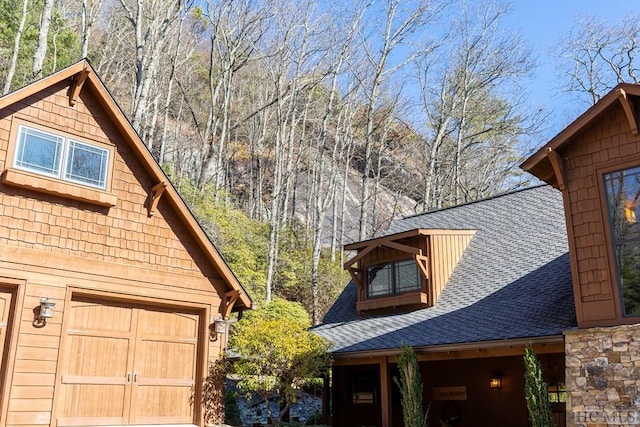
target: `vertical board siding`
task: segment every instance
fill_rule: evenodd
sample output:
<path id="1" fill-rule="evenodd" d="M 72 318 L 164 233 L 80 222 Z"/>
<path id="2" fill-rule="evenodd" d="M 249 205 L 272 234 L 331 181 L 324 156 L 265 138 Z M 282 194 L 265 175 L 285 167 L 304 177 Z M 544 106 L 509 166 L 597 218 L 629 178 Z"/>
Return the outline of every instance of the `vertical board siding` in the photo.
<path id="1" fill-rule="evenodd" d="M 442 235 L 433 235 L 429 236 L 430 248 L 430 261 L 433 278 L 431 281 L 431 290 L 433 294 L 433 303 L 435 303 L 442 292 L 455 268 L 462 256 L 473 235 Z"/>

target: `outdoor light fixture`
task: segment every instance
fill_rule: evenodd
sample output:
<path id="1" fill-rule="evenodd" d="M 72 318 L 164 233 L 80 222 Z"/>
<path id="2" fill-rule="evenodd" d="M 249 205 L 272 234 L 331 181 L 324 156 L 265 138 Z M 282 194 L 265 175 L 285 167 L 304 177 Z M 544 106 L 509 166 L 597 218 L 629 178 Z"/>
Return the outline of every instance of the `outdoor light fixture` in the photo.
<path id="1" fill-rule="evenodd" d="M 214 329 L 216 334 L 225 334 L 226 332 L 226 326 L 227 322 L 223 319 L 216 319 L 214 322 Z"/>
<path id="2" fill-rule="evenodd" d="M 490 388 L 493 389 L 501 389 L 502 387 L 502 375 L 498 373 L 495 373 L 490 380 Z"/>
<path id="3" fill-rule="evenodd" d="M 54 313 L 55 303 L 48 300 L 50 299 L 47 298 L 42 298 L 40 301 L 40 305 L 39 316 L 40 320 L 43 320 L 48 319 L 53 317 Z"/>
<path id="4" fill-rule="evenodd" d="M 228 321 L 222 318 L 216 318 L 213 322 L 209 327 L 210 333 L 210 341 L 217 341 L 219 335 L 225 335 L 227 331 L 227 325 Z"/>

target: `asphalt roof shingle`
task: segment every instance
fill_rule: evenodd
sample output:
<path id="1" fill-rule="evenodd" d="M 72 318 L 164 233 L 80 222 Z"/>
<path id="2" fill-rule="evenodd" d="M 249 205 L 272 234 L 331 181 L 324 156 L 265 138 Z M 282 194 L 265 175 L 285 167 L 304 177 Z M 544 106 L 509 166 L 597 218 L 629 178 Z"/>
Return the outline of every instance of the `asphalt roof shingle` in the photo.
<path id="1" fill-rule="evenodd" d="M 333 353 L 399 348 L 404 341 L 413 347 L 559 335 L 565 330 L 576 326 L 564 213 L 561 193 L 548 186 L 538 186 L 454 207 L 412 216 L 396 221 L 385 234 L 392 234 L 415 229 L 477 229 L 475 234 L 435 305 L 431 307 L 410 312 L 362 318 L 356 314 L 356 285 L 350 282 L 315 331 L 333 343 Z"/>

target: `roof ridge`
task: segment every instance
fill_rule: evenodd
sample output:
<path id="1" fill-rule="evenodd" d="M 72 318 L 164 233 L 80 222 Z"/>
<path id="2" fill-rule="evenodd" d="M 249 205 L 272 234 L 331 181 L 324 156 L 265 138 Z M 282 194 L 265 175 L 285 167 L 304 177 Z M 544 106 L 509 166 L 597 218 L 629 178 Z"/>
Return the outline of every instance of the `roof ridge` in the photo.
<path id="1" fill-rule="evenodd" d="M 467 202 L 459 204 L 436 209 L 410 215 L 400 218 L 394 222 L 417 217 L 430 214 L 449 210 L 465 206 L 476 204 L 511 195 L 529 190 L 537 189 L 543 187 L 551 187 L 547 184 L 539 184 L 533 186 L 512 190 L 490 196 L 480 199 L 474 200 Z"/>

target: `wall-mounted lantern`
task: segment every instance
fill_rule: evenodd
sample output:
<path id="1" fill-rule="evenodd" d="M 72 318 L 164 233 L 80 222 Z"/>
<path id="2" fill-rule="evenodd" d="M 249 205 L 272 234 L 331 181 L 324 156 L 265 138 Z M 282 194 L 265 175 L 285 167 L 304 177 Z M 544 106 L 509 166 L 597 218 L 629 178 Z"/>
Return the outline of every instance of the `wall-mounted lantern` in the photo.
<path id="1" fill-rule="evenodd" d="M 210 341 L 217 341 L 219 335 L 222 336 L 226 335 L 229 321 L 222 318 L 217 318 L 209 325 L 210 335 Z"/>
<path id="2" fill-rule="evenodd" d="M 216 319 L 214 322 L 214 329 L 216 334 L 225 334 L 228 321 L 227 321 L 223 319 Z"/>
<path id="3" fill-rule="evenodd" d="M 47 298 L 42 298 L 40 301 L 39 319 L 44 321 L 53 317 L 54 315 L 54 310 L 56 303 L 52 302 Z"/>
<path id="4" fill-rule="evenodd" d="M 490 380 L 490 388 L 493 389 L 501 389 L 502 387 L 502 374 L 498 373 L 494 373 Z"/>

